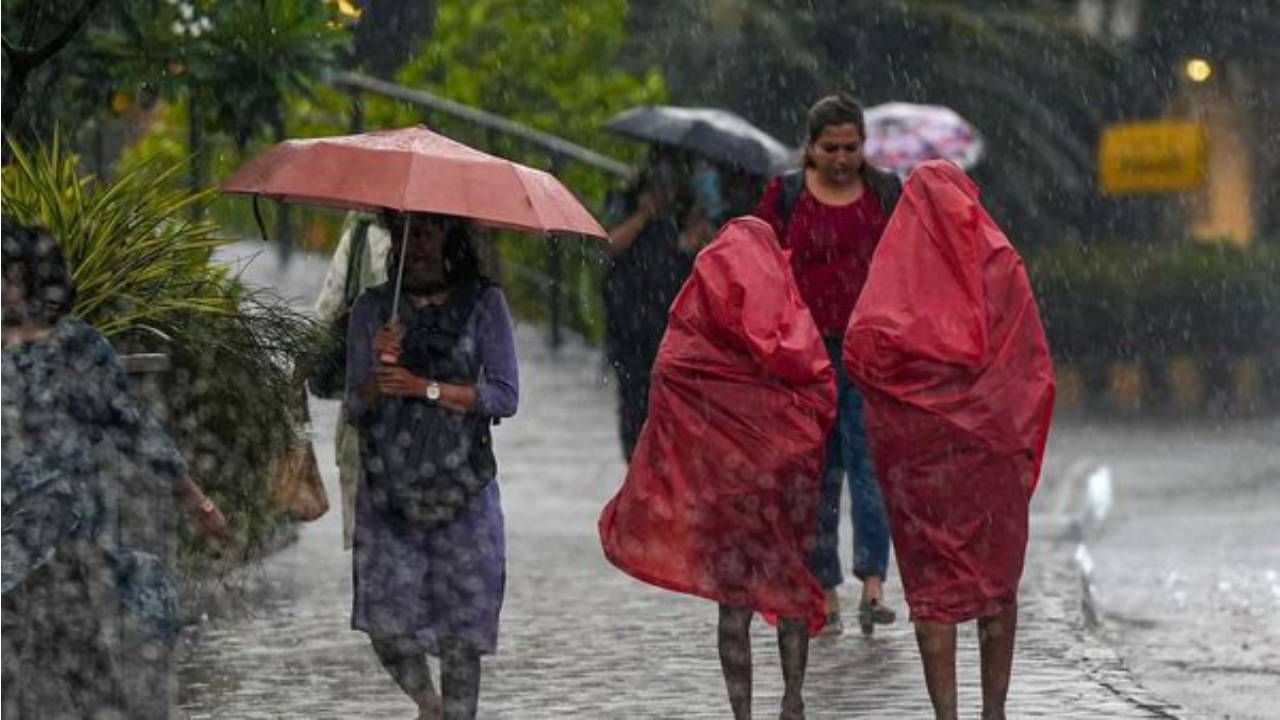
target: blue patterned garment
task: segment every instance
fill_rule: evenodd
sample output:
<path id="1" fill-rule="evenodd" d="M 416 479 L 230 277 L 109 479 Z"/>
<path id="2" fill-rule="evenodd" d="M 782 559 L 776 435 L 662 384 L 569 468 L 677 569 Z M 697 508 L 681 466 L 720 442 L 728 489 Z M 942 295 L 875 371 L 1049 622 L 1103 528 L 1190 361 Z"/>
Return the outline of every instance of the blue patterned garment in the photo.
<path id="1" fill-rule="evenodd" d="M 156 637 L 172 638 L 178 628 L 177 595 L 159 557 L 115 545 L 113 532 L 106 531 L 110 515 L 108 500 L 124 481 L 122 468 L 135 467 L 165 480 L 161 487 L 174 487 L 187 473 L 185 461 L 160 426 L 140 409 L 130 391 L 129 382 L 111 346 L 97 331 L 79 319 L 65 318 L 45 340 L 10 345 L 3 350 L 3 445 L 2 449 L 3 557 L 2 591 L 5 597 L 20 587 L 26 579 L 52 559 L 60 547 L 85 540 L 100 548 L 103 561 L 111 570 L 122 604 L 136 615 L 142 627 Z"/>

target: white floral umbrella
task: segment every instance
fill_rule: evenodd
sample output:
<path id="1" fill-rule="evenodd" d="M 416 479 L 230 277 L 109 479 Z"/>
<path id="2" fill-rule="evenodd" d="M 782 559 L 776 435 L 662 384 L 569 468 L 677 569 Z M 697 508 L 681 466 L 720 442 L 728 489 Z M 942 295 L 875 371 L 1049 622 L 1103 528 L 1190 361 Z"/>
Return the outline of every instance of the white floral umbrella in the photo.
<path id="1" fill-rule="evenodd" d="M 868 108 L 865 112 L 867 136 L 864 151 L 869 162 L 878 167 L 890 170 L 904 176 L 920 163 L 932 159 L 946 159 L 967 170 L 974 166 L 983 155 L 984 143 L 978 131 L 966 120 L 953 110 L 944 106 L 891 102 Z"/>

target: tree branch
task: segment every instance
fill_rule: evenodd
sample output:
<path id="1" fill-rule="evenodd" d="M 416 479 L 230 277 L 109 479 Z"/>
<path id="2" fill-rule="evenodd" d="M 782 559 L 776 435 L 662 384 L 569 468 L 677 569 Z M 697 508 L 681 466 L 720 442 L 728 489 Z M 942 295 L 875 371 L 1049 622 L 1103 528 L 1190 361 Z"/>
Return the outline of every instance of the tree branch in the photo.
<path id="1" fill-rule="evenodd" d="M 86 0 L 58 34 L 44 45 L 31 53 L 28 59 L 32 69 L 42 64 L 63 48 L 85 24 L 89 16 L 102 0 Z"/>
<path id="2" fill-rule="evenodd" d="M 34 35 L 34 26 L 39 16 L 39 5 L 37 5 L 37 14 L 30 25 L 23 30 L 23 44 L 16 47 L 5 39 L 3 43 L 3 50 L 8 55 L 10 67 L 2 92 L 3 107 L 0 125 L 7 131 L 16 115 L 25 92 L 27 80 L 31 73 L 64 48 L 87 22 L 89 16 L 102 0 L 85 0 L 59 32 L 41 47 L 33 50 L 25 46 Z"/>

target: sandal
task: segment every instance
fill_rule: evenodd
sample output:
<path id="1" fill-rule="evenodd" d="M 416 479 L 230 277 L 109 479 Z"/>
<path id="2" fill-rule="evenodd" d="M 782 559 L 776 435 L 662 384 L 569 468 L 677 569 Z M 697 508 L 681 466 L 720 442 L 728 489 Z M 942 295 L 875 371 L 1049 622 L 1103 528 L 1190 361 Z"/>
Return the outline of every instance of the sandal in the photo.
<path id="1" fill-rule="evenodd" d="M 896 613 L 890 608 L 884 605 L 877 599 L 861 601 L 859 608 L 859 623 L 862 633 L 867 636 L 872 635 L 876 624 L 886 625 L 894 623 L 896 619 Z"/>
<path id="2" fill-rule="evenodd" d="M 816 637 L 833 637 L 841 635 L 844 629 L 840 613 L 837 611 L 829 613 L 823 626 Z"/>

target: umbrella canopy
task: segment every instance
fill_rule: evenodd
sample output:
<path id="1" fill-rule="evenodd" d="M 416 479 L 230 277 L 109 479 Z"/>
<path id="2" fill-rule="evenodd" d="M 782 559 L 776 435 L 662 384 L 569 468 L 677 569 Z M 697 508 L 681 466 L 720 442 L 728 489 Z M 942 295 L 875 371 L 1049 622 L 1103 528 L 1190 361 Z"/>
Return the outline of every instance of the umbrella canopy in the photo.
<path id="1" fill-rule="evenodd" d="M 719 109 L 666 106 L 643 106 L 626 111 L 607 122 L 606 127 L 620 134 L 646 142 L 666 144 L 679 147 L 717 161 L 733 164 L 758 175 L 770 177 L 795 165 L 797 153 L 735 113 Z"/>
<path id="2" fill-rule="evenodd" d="M 571 233 L 606 238 L 606 231 L 567 188 L 548 173 L 476 150 L 421 126 L 351 135 L 283 141 L 241 168 L 221 186 L 225 193 L 262 195 L 283 201 L 345 209 L 375 211 L 384 208 L 407 212 L 428 212 L 465 217 L 487 226 L 542 233 Z"/>
<path id="3" fill-rule="evenodd" d="M 877 166 L 894 171 L 903 176 L 920 163 L 933 159 L 946 159 L 965 169 L 971 168 L 982 156 L 984 144 L 978 132 L 968 121 L 952 110 L 942 106 L 894 102 L 867 108 L 865 118 L 867 136 L 864 151 L 868 161 Z"/>

